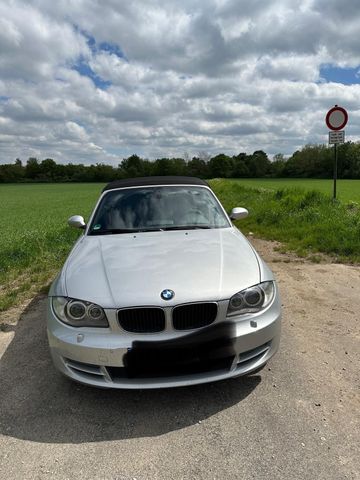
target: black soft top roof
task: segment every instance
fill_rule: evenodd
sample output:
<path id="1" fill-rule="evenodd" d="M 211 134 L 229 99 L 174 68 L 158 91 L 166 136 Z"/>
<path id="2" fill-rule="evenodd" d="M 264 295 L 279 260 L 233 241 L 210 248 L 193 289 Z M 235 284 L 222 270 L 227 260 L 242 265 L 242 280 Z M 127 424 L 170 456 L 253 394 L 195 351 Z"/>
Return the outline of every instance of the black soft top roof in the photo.
<path id="1" fill-rule="evenodd" d="M 151 176 L 147 177 L 130 178 L 118 180 L 111 182 L 104 187 L 102 191 L 105 191 L 119 188 L 130 187 L 154 185 L 190 185 L 209 186 L 207 182 L 201 179 L 195 177 L 179 176 Z"/>

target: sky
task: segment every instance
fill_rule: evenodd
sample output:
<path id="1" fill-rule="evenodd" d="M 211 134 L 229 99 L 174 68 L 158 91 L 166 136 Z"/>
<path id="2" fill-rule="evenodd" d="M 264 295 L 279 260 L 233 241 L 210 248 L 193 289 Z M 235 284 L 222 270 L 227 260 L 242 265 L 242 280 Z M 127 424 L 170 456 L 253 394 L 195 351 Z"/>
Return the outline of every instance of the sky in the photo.
<path id="1" fill-rule="evenodd" d="M 51 158 L 60 163 L 106 163 L 117 165 L 122 159 L 134 153 L 145 158 L 208 156 L 222 152 L 230 155 L 262 149 L 271 156 L 278 153 L 289 155 L 307 143 L 327 143 L 326 113 L 335 103 L 349 110 L 349 122 L 345 129 L 347 140 L 358 141 L 360 129 L 360 9 L 358 0 L 169 0 L 80 0 L 34 1 L 2 0 L 0 4 L 0 163 L 13 163 L 17 157 L 25 161 L 30 157 Z"/>

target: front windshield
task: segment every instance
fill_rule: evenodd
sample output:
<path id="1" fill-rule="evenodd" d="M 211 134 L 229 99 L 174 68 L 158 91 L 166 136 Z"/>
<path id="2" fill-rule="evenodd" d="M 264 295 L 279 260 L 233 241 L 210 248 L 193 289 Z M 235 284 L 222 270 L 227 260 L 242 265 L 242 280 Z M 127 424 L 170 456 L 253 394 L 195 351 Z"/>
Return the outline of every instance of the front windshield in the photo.
<path id="1" fill-rule="evenodd" d="M 230 225 L 220 205 L 209 189 L 195 186 L 157 186 L 155 187 L 125 188 L 108 192 L 103 198 L 94 216 L 89 229 L 89 235 L 96 235 L 110 233 L 122 233 L 138 231 L 171 230 L 194 228 L 218 228 L 229 227 Z"/>

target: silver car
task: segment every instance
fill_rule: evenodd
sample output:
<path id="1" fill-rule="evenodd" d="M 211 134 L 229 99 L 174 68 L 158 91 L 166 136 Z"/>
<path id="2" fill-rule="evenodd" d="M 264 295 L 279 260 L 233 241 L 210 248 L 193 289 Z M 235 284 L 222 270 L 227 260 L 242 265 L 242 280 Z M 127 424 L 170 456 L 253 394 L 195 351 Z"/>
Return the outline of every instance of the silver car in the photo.
<path id="1" fill-rule="evenodd" d="M 221 380 L 255 372 L 262 368 L 278 349 L 281 323 L 281 306 L 278 289 L 271 271 L 240 231 L 230 221 L 244 217 L 249 213 L 243 208 L 234 208 L 229 217 L 206 181 L 189 177 L 149 177 L 115 181 L 105 187 L 87 225 L 79 214 L 70 218 L 69 224 L 84 230 L 50 289 L 48 303 L 48 336 L 51 353 L 56 369 L 76 381 L 98 387 L 125 388 L 154 388 L 184 386 Z"/>

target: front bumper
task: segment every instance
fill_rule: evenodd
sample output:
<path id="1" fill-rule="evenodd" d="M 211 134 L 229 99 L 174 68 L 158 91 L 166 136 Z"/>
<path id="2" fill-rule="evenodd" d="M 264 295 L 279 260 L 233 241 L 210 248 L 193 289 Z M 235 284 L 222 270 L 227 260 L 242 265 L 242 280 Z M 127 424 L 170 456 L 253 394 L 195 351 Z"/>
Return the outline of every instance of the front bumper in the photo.
<path id="1" fill-rule="evenodd" d="M 201 367 L 190 372 L 165 373 L 152 376 L 148 371 L 146 375 L 137 375 L 129 374 L 126 358 L 137 343 L 161 349 L 162 345 L 183 347 L 185 337 L 191 339 L 193 354 L 197 347 L 189 333 L 170 330 L 155 334 L 134 334 L 123 331 L 118 323 L 116 310 L 105 310 L 109 323 L 109 328 L 76 328 L 68 326 L 59 321 L 52 310 L 50 298 L 48 304 L 48 336 L 51 354 L 56 368 L 65 375 L 78 382 L 98 387 L 135 389 L 158 388 L 185 386 L 216 381 L 248 374 L 262 367 L 276 352 L 279 346 L 281 325 L 281 312 L 279 295 L 277 291 L 274 301 L 268 309 L 257 314 L 234 317 L 229 321 L 226 317 L 228 301 L 218 302 L 218 316 L 213 325 L 199 330 L 196 334 L 200 345 L 205 342 L 204 337 L 209 333 L 213 335 L 226 324 L 225 334 L 229 337 L 227 343 L 231 343 L 231 354 L 228 348 L 224 349 L 224 358 L 211 359 L 206 369 L 207 361 L 203 359 Z"/>

